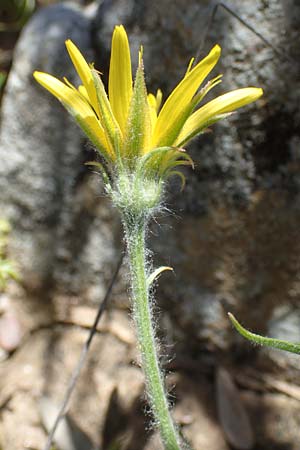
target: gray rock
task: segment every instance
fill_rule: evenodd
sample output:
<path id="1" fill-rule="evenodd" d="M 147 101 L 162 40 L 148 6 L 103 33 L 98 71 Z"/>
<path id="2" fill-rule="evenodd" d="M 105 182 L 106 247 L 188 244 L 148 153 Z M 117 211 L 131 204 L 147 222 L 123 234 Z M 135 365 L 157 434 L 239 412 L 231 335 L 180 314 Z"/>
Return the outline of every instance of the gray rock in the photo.
<path id="1" fill-rule="evenodd" d="M 262 86 L 266 93 L 262 100 L 213 127 L 213 133 L 201 136 L 188 149 L 195 162 L 195 170 L 186 169 L 187 183 L 184 191 L 180 192 L 178 179 L 171 180 L 167 206 L 173 213 L 167 213 L 151 226 L 148 243 L 155 253 L 154 264 L 172 266 L 175 273 L 165 273 L 160 277 L 157 295 L 158 310 L 167 311 L 162 333 L 169 343 L 177 342 L 178 361 L 185 359 L 197 373 L 196 384 L 189 378 L 179 398 L 189 415 L 199 417 L 188 428 L 192 439 L 214 439 L 214 414 L 202 406 L 211 408 L 212 392 L 197 371 L 210 370 L 216 356 L 232 366 L 235 358 L 256 370 L 269 371 L 279 362 L 280 376 L 292 378 L 288 369 L 299 368 L 298 357 L 267 351 L 271 358 L 255 358 L 259 348 L 254 349 L 233 330 L 226 316 L 226 310 L 233 311 L 243 325 L 258 333 L 299 341 L 300 269 L 299 249 L 300 193 L 299 158 L 300 128 L 299 97 L 299 2 L 295 0 L 259 2 L 230 0 L 231 6 L 286 54 L 283 58 L 276 58 L 275 53 L 224 11 L 220 11 L 199 53 L 202 58 L 216 41 L 223 47 L 223 56 L 214 74 L 224 73 L 224 82 L 211 95 L 250 85 Z M 91 48 L 97 49 L 96 67 L 107 74 L 111 34 L 115 24 L 124 23 L 128 32 L 135 65 L 139 46 L 143 43 L 147 83 L 151 92 L 162 87 L 165 97 L 182 77 L 190 57 L 196 54 L 205 32 L 213 2 L 193 0 L 166 0 L 159 2 L 147 0 L 103 0 L 94 19 L 92 8 L 88 16 L 70 5 L 57 5 L 40 11 L 26 27 L 20 38 L 2 105 L 2 125 L 0 137 L 0 210 L 11 219 L 14 232 L 11 241 L 11 257 L 18 260 L 23 278 L 29 288 L 39 287 L 44 297 L 48 294 L 47 283 L 84 299 L 100 299 L 121 242 L 119 222 L 109 202 L 101 193 L 101 181 L 85 172 L 83 161 L 93 158 L 87 151 L 88 146 L 77 127 L 56 100 L 33 81 L 32 70 L 39 69 L 77 82 L 62 41 L 68 38 L 74 40 L 89 59 L 93 59 Z M 104 417 L 113 384 L 120 386 L 120 367 L 128 365 L 135 357 L 126 342 L 109 332 L 99 336 L 99 349 L 92 354 L 99 366 L 97 386 L 86 382 L 78 401 L 80 417 L 94 405 L 97 411 L 86 427 L 98 440 L 101 423 L 97 413 Z M 273 392 L 267 408 L 265 395 L 253 398 L 253 423 L 263 428 L 256 433 L 261 448 L 273 448 L 281 444 L 299 447 L 298 425 L 290 421 L 290 404 L 287 397 L 276 400 Z M 68 334 L 62 348 L 46 344 L 39 335 L 32 334 L 41 351 L 24 348 L 25 361 L 58 362 L 51 377 L 44 368 L 39 378 L 48 381 L 65 383 L 63 358 L 70 355 L 70 342 L 76 343 L 76 355 L 84 337 L 79 339 Z M 55 295 L 53 308 L 66 307 L 66 296 Z M 26 386 L 26 398 L 18 401 L 22 418 L 29 398 Z M 124 307 L 124 288 L 119 285 L 118 300 Z M 169 346 L 162 346 L 162 355 L 167 357 L 173 353 Z M 221 436 L 213 447 L 219 449 L 227 446 Z M 273 410 L 272 427 L 264 420 Z M 83 407 L 82 399 L 91 398 L 85 393 L 92 394 L 91 402 Z M 8 436 L 14 437 L 18 415 Z M 126 381 L 124 385 L 125 398 L 131 390 Z M 270 438 L 264 445 L 260 439 L 267 434 Z M 207 432 L 202 432 L 205 420 L 209 422 Z M 4 378 L 11 385 L 10 371 Z M 194 448 L 210 447 L 202 442 Z M 289 433 L 288 422 L 292 424 L 293 433 Z M 102 401 L 95 401 L 95 391 Z M 116 328 L 121 324 L 113 318 Z M 206 358 L 204 348 L 212 357 Z M 54 359 L 44 357 L 51 353 Z M 247 358 L 237 359 L 244 353 Z M 36 379 L 28 372 L 31 381 Z"/>
<path id="2" fill-rule="evenodd" d="M 294 308 L 292 305 L 286 304 L 280 305 L 273 309 L 272 316 L 268 322 L 267 335 L 272 338 L 286 340 L 292 343 L 300 343 L 300 312 L 299 308 Z M 267 353 L 273 362 L 284 364 L 287 360 L 290 366 L 297 370 L 299 366 L 299 355 L 297 354 L 277 351 L 273 349 Z"/>
<path id="3" fill-rule="evenodd" d="M 245 108 L 230 119 L 213 127 L 213 135 L 201 137 L 190 149 L 196 164 L 196 173 L 188 179 L 193 185 L 193 194 L 182 196 L 180 207 L 193 214 L 207 209 L 207 201 L 219 202 L 229 200 L 235 207 L 246 206 L 251 202 L 251 193 L 258 188 L 270 188 L 278 186 L 297 190 L 297 176 L 290 176 L 287 166 L 290 160 L 289 147 L 299 134 L 299 55 L 300 51 L 299 32 L 296 27 L 298 6 L 296 1 L 282 2 L 274 1 L 260 8 L 250 0 L 244 2 L 230 1 L 231 8 L 268 39 L 282 53 L 280 58 L 262 41 L 220 7 L 211 28 L 206 30 L 215 1 L 194 2 L 195 0 L 154 2 L 135 0 L 129 2 L 105 0 L 101 5 L 94 26 L 100 46 L 108 52 L 110 45 L 110 38 L 114 24 L 123 22 L 129 32 L 133 61 L 137 61 L 137 49 L 142 42 L 144 48 L 145 70 L 149 88 L 153 91 L 160 87 L 166 96 L 183 75 L 190 58 L 196 54 L 202 58 L 216 42 L 222 46 L 222 56 L 213 74 L 224 73 L 223 83 L 214 90 L 211 97 L 233 89 L 249 86 L 259 86 L 265 89 L 264 99 L 254 105 Z"/>
<path id="4" fill-rule="evenodd" d="M 298 80 L 300 44 L 296 1 L 282 2 L 276 0 L 257 6 L 256 1 L 230 2 L 233 8 L 285 54 L 280 58 L 257 37 L 224 11 L 220 10 L 199 54 L 201 58 L 217 42 L 222 45 L 223 55 L 213 75 L 224 73 L 224 80 L 211 97 L 236 88 L 254 85 L 264 87 L 265 95 L 262 100 L 240 111 L 225 122 L 213 126 L 213 133 L 201 137 L 188 149 L 196 165 L 196 170 L 186 169 L 187 185 L 182 194 L 177 180 L 171 181 L 167 206 L 177 214 L 160 219 L 161 227 L 152 226 L 151 243 L 156 252 L 155 264 L 173 265 L 176 275 L 161 276 L 159 296 L 164 307 L 169 308 L 175 324 L 186 332 L 187 339 L 208 339 L 225 348 L 228 343 L 225 335 L 235 338 L 221 303 L 228 304 L 245 324 L 262 332 L 266 331 L 273 311 L 279 303 L 289 304 L 293 290 L 293 303 L 298 305 L 300 297 L 298 227 L 300 213 L 299 190 L 300 186 L 299 165 L 300 120 L 299 101 L 300 84 Z M 100 5 L 97 15 L 89 20 L 78 10 L 62 5 L 41 11 L 28 26 L 21 37 L 3 103 L 3 122 L 1 135 L 0 202 L 14 222 L 16 232 L 13 243 L 32 284 L 37 276 L 37 285 L 49 277 L 58 284 L 94 297 L 101 293 L 120 241 L 119 223 L 105 198 L 99 196 L 101 184 L 94 178 L 84 176 L 83 161 L 87 158 L 80 133 L 60 105 L 32 81 L 31 72 L 36 68 L 61 76 L 73 73 L 68 65 L 62 40 L 70 36 L 85 52 L 94 46 L 101 57 L 97 68 L 107 74 L 111 34 L 115 24 L 124 23 L 128 32 L 132 50 L 132 59 L 136 64 L 139 45 L 144 44 L 145 67 L 147 82 L 150 92 L 162 87 L 165 97 L 183 76 L 190 57 L 196 54 L 206 29 L 213 2 L 196 2 L 192 0 L 168 0 L 163 2 L 107 0 Z"/>
<path id="5" fill-rule="evenodd" d="M 155 263 L 172 265 L 176 275 L 166 274 L 161 277 L 159 296 L 165 308 L 169 309 L 176 325 L 184 329 L 187 340 L 209 337 L 217 344 L 229 345 L 229 335 L 235 343 L 240 341 L 227 322 L 226 308 L 236 312 L 245 324 L 263 333 L 276 305 L 284 303 L 290 308 L 290 288 L 296 284 L 294 302 L 299 305 L 300 291 L 297 281 L 299 274 L 298 252 L 299 194 L 299 147 L 300 125 L 299 102 L 300 85 L 298 76 L 300 51 L 298 1 L 282 2 L 278 0 L 260 3 L 247 0 L 243 2 L 231 1 L 230 6 L 259 32 L 263 34 L 283 55 L 278 56 L 258 38 L 225 11 L 220 8 L 199 54 L 202 58 L 216 42 L 222 46 L 222 57 L 213 74 L 223 73 L 223 83 L 214 90 L 211 97 L 238 88 L 249 86 L 264 87 L 265 94 L 262 100 L 243 109 L 226 121 L 215 125 L 211 134 L 200 137 L 189 149 L 196 166 L 195 170 L 186 169 L 187 185 L 181 194 L 177 180 L 171 181 L 168 207 L 176 213 L 159 221 L 163 224 L 152 228 L 151 243 L 156 253 Z M 144 45 L 145 70 L 149 91 L 162 87 L 165 97 L 183 75 L 190 57 L 196 54 L 205 34 L 214 2 L 177 1 L 169 0 L 163 2 L 133 1 L 107 1 L 102 2 L 94 28 L 99 24 L 98 42 L 108 53 L 111 32 L 115 23 L 123 22 L 128 31 L 134 61 L 140 42 Z"/>
<path id="6" fill-rule="evenodd" d="M 44 71 L 60 77 L 66 76 L 71 82 L 78 82 L 63 42 L 69 37 L 77 44 L 88 59 L 92 60 L 90 22 L 77 6 L 69 4 L 60 4 L 41 9 L 33 18 L 23 31 L 18 42 L 2 105 L 2 123 L 0 141 L 0 156 L 2 163 L 0 169 L 0 201 L 2 213 L 11 220 L 14 231 L 11 241 L 11 252 L 18 261 L 24 282 L 30 288 L 45 287 L 45 283 L 52 282 L 71 291 L 90 290 L 90 279 L 97 276 L 101 285 L 101 277 L 111 270 L 109 264 L 114 258 L 114 251 L 112 247 L 113 231 L 106 223 L 108 214 L 105 199 L 98 197 L 102 187 L 98 180 L 85 177 L 84 161 L 92 158 L 92 153 L 79 129 L 56 99 L 35 82 L 32 75 L 34 70 Z"/>

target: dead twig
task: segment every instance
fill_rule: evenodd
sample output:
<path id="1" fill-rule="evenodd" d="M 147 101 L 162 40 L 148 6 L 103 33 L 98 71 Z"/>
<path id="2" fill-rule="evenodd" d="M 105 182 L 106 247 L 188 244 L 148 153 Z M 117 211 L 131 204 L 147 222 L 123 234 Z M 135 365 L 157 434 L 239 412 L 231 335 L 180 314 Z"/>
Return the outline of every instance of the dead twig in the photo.
<path id="1" fill-rule="evenodd" d="M 55 433 L 60 422 L 64 416 L 66 409 L 80 374 L 82 368 L 85 362 L 87 355 L 89 349 L 93 338 L 97 331 L 97 327 L 100 319 L 104 312 L 106 308 L 112 289 L 115 282 L 124 258 L 124 251 L 119 260 L 116 268 L 110 283 L 107 289 L 104 299 L 100 305 L 92 327 L 89 334 L 88 338 L 83 347 L 77 365 L 74 370 L 71 377 L 69 384 L 66 391 L 65 396 L 55 421 L 49 434 L 44 450 L 50 450 Z"/>

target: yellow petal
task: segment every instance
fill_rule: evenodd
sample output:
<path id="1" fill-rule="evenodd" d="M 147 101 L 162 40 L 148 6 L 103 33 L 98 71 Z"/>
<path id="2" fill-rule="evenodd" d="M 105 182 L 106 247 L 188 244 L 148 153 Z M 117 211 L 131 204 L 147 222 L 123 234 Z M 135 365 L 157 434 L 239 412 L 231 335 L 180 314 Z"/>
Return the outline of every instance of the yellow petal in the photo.
<path id="1" fill-rule="evenodd" d="M 59 100 L 60 100 L 76 120 L 95 146 L 102 152 L 104 156 L 111 160 L 115 158 L 111 148 L 108 145 L 104 131 L 97 117 L 92 109 L 79 92 L 68 86 L 56 78 L 46 73 L 35 71 L 33 75 L 37 82 L 40 84 L 51 93 Z"/>
<path id="2" fill-rule="evenodd" d="M 149 93 L 147 97 L 148 101 L 150 107 L 153 108 L 156 112 L 156 97 L 151 93 Z"/>
<path id="3" fill-rule="evenodd" d="M 86 101 L 89 105 L 91 105 L 89 97 L 85 87 L 82 85 L 78 86 L 78 90 L 66 77 L 63 77 L 63 80 L 66 85 L 72 89 L 77 93 L 81 93 L 80 94 L 85 102 Z"/>
<path id="4" fill-rule="evenodd" d="M 150 118 L 151 124 L 151 129 L 153 133 L 157 119 L 156 104 L 156 99 L 154 95 L 152 94 L 148 94 L 147 98 L 149 107 Z"/>
<path id="5" fill-rule="evenodd" d="M 181 146 L 205 128 L 214 121 L 214 118 L 223 114 L 229 113 L 258 99 L 263 94 L 263 90 L 259 88 L 249 87 L 246 88 L 235 90 L 218 97 L 205 105 L 195 112 L 188 118 L 179 135 L 176 141 L 176 145 Z"/>
<path id="6" fill-rule="evenodd" d="M 57 98 L 65 103 L 69 107 L 73 109 L 77 112 L 84 115 L 87 110 L 92 111 L 87 102 L 85 102 L 79 94 L 72 88 L 63 83 L 59 80 L 53 76 L 46 73 L 36 71 L 32 74 L 36 80 L 40 84 L 50 92 Z"/>
<path id="7" fill-rule="evenodd" d="M 210 91 L 212 89 L 216 86 L 222 82 L 222 74 L 219 75 L 211 80 L 208 81 L 200 90 L 196 95 L 193 100 L 194 106 L 195 109 L 196 107 Z"/>
<path id="8" fill-rule="evenodd" d="M 159 89 L 158 88 L 156 95 L 156 112 L 158 113 L 159 110 L 161 105 L 162 99 L 162 95 L 163 95 L 161 90 Z"/>
<path id="9" fill-rule="evenodd" d="M 116 26 L 113 32 L 109 76 L 109 99 L 113 113 L 118 122 L 123 133 L 124 132 L 127 121 L 129 106 L 132 94 L 132 74 L 130 52 L 128 40 L 126 32 L 123 26 Z"/>
<path id="10" fill-rule="evenodd" d="M 80 85 L 79 87 L 78 85 L 78 90 L 80 93 L 86 100 L 87 101 L 89 102 L 90 101 L 89 98 L 86 88 L 82 85 Z"/>
<path id="11" fill-rule="evenodd" d="M 193 64 L 195 60 L 195 59 L 193 56 L 189 62 L 185 75 L 186 76 L 189 74 L 192 68 Z"/>
<path id="12" fill-rule="evenodd" d="M 93 80 L 91 69 L 88 64 L 79 50 L 71 40 L 67 40 L 65 43 L 70 57 L 83 84 L 89 97 L 89 101 L 99 116 L 99 109 L 97 99 L 96 91 Z"/>
<path id="13" fill-rule="evenodd" d="M 152 131 L 154 130 L 157 119 L 157 115 L 162 101 L 162 91 L 158 89 L 155 97 L 152 93 L 148 94 L 147 98 L 149 106 L 150 115 L 151 121 L 151 127 Z"/>
<path id="14" fill-rule="evenodd" d="M 216 64 L 220 56 L 221 50 L 217 44 L 207 56 L 192 69 L 191 69 L 177 86 L 168 98 L 161 110 L 156 123 L 152 143 L 153 146 L 172 145 L 179 132 L 178 127 L 180 126 L 186 112 L 187 108 L 196 92 L 203 81 Z"/>

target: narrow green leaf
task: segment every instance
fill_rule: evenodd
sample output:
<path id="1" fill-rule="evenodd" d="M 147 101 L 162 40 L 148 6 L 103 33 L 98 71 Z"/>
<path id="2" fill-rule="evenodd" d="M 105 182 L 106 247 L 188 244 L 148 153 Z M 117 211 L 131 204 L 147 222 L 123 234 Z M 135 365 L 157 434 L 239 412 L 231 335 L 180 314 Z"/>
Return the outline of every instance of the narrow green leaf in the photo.
<path id="1" fill-rule="evenodd" d="M 231 313 L 227 313 L 231 322 L 235 328 L 242 336 L 251 341 L 257 344 L 270 347 L 277 349 L 282 350 L 293 353 L 300 354 L 300 344 L 292 343 L 287 341 L 276 339 L 260 336 L 262 335 L 255 334 L 245 329 L 235 318 Z"/>
<path id="2" fill-rule="evenodd" d="M 178 149 L 174 147 L 158 147 L 160 148 L 155 148 L 148 152 L 140 158 L 139 158 L 137 166 L 137 170 L 138 172 L 142 171 L 146 173 L 147 172 L 155 172 L 159 171 L 160 167 L 161 161 L 164 155 L 171 153 L 178 153 Z"/>
<path id="3" fill-rule="evenodd" d="M 12 31 L 19 30 L 26 22 L 32 14 L 36 6 L 35 0 L 1 0 L 1 13 L 3 10 L 3 21 L 0 22 L 0 31 Z"/>
<path id="4" fill-rule="evenodd" d="M 181 186 L 180 191 L 182 192 L 184 188 L 186 183 L 186 179 L 183 173 L 179 171 L 172 170 L 168 172 L 167 171 L 166 177 L 169 178 L 172 176 L 178 176 L 180 178 L 181 182 Z"/>
<path id="5" fill-rule="evenodd" d="M 107 171 L 104 166 L 100 162 L 96 161 L 89 161 L 85 163 L 86 166 L 95 167 L 99 170 L 102 176 L 106 189 L 111 189 L 111 184 L 109 175 Z"/>
<path id="6" fill-rule="evenodd" d="M 149 275 L 147 279 L 147 283 L 148 287 L 151 286 L 155 279 L 164 271 L 173 271 L 173 268 L 172 268 L 168 266 L 162 266 L 156 269 Z"/>

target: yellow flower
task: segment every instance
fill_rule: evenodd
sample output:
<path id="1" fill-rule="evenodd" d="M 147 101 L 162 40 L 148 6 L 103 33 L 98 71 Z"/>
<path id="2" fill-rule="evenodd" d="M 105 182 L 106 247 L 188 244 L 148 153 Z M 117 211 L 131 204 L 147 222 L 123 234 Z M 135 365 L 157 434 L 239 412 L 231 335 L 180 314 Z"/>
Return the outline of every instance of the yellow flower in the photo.
<path id="1" fill-rule="evenodd" d="M 82 83 L 77 89 L 64 78 L 64 82 L 48 74 L 35 71 L 34 76 L 39 83 L 57 97 L 73 116 L 101 154 L 110 168 L 120 164 L 130 169 L 135 169 L 142 166 L 162 177 L 170 175 L 178 165 L 191 163 L 190 158 L 181 147 L 203 131 L 210 125 L 237 109 L 258 99 L 263 93 L 262 89 L 251 87 L 235 90 L 212 100 L 203 106 L 198 107 L 209 90 L 221 82 L 221 76 L 216 77 L 199 90 L 200 86 L 217 63 L 221 52 L 220 46 L 216 45 L 207 56 L 193 67 L 193 60 L 191 60 L 185 75 L 166 100 L 161 109 L 162 93 L 158 90 L 156 96 L 147 93 L 144 77 L 142 50 L 139 55 L 139 64 L 133 85 L 130 51 L 127 35 L 123 26 L 116 26 L 113 32 L 107 96 L 100 74 L 93 67 L 87 63 L 78 49 L 70 40 L 66 41 L 66 47 Z"/>

